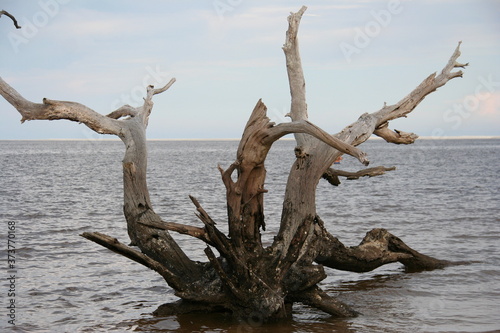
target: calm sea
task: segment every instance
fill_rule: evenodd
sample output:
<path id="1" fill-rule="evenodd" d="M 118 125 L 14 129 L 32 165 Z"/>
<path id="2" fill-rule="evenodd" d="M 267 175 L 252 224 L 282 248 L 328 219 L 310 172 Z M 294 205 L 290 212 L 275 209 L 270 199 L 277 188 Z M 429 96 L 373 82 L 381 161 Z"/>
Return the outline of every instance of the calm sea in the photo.
<path id="1" fill-rule="evenodd" d="M 363 314 L 351 319 L 333 319 L 321 312 L 299 305 L 294 308 L 294 318 L 290 322 L 264 326 L 257 322 L 236 322 L 218 315 L 191 315 L 156 318 L 149 314 L 163 303 L 176 300 L 173 292 L 156 273 L 79 236 L 84 231 L 98 231 L 116 237 L 126 243 L 128 238 L 122 213 L 121 161 L 124 150 L 123 143 L 115 141 L 0 141 L 0 197 L 1 243 L 0 327 L 19 332 L 240 332 L 338 332 L 486 332 L 500 329 L 500 139 L 461 139 L 457 140 L 421 140 L 410 146 L 396 146 L 372 139 L 361 146 L 369 155 L 372 165 L 396 166 L 396 170 L 383 176 L 353 181 L 344 180 L 338 188 L 321 181 L 317 192 L 318 210 L 331 232 L 347 245 L 357 245 L 366 232 L 375 227 L 386 228 L 420 252 L 443 259 L 472 261 L 471 264 L 422 273 L 405 273 L 400 265 L 392 264 L 364 274 L 327 270 L 329 277 L 322 282 L 322 287 Z M 237 141 L 151 141 L 149 145 L 149 186 L 155 210 L 167 221 L 200 225 L 188 196 L 194 195 L 222 228 L 225 216 L 224 189 L 217 167 L 218 162 L 225 168 L 234 160 Z M 269 241 L 277 230 L 287 172 L 294 158 L 292 141 L 280 141 L 273 148 L 267 162 L 268 175 L 266 201 L 267 230 L 264 238 Z M 173 235 L 193 259 L 205 261 L 202 242 Z M 339 168 L 355 171 L 360 163 L 346 156 Z M 8 262 L 8 237 L 15 242 L 14 262 Z M 9 314 L 15 316 L 15 326 L 9 325 Z M 16 310 L 8 309 L 13 299 Z"/>

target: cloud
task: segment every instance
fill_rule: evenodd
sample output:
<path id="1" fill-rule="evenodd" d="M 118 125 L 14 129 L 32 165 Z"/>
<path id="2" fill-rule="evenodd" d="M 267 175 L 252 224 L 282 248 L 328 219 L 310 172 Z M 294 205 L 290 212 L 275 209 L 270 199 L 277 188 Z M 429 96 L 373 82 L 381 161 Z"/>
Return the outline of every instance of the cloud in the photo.
<path id="1" fill-rule="evenodd" d="M 147 16 L 143 16 L 128 12 L 121 12 L 111 13 L 100 11 L 95 9 L 80 8 L 64 10 L 58 17 L 57 23 L 46 28 L 51 30 L 51 36 L 55 39 L 66 40 L 69 38 L 79 40 L 83 39 L 102 40 L 117 38 L 121 39 L 125 36 L 146 36 L 151 34 L 150 27 L 156 25 L 161 22 L 161 18 L 157 15 L 153 14 Z M 165 20 L 163 20 L 162 24 L 165 24 Z"/>
<path id="2" fill-rule="evenodd" d="M 15 57 L 7 45 L 2 55 L 2 76 L 30 100 L 39 101 L 44 97 L 78 101 L 104 113 L 109 111 L 116 100 L 125 103 L 129 97 L 140 103 L 148 68 L 158 67 L 178 79 L 169 94 L 157 99 L 155 108 L 189 115 L 188 119 L 199 119 L 206 113 L 213 117 L 244 122 L 257 98 L 263 97 L 266 104 L 280 116 L 290 106 L 284 56 L 282 51 L 289 12 L 299 10 L 302 3 L 292 1 L 270 2 L 232 1 L 236 6 L 221 17 L 211 2 L 177 1 L 151 1 L 149 7 L 138 1 L 123 1 L 118 5 L 102 1 L 70 1 L 26 44 L 21 44 Z M 339 46 L 340 42 L 353 43 L 357 29 L 365 29 L 367 22 L 376 21 L 371 12 L 387 9 L 388 0 L 371 1 L 310 1 L 301 23 L 299 38 L 308 91 L 308 101 L 313 119 L 330 119 L 331 110 L 351 110 L 349 117 L 357 117 L 357 113 L 377 109 L 384 101 L 395 103 L 430 73 L 441 69 L 452 53 L 458 40 L 463 40 L 461 61 L 471 63 L 462 80 L 451 83 L 423 103 L 412 119 L 428 127 L 431 109 L 446 110 L 448 106 L 438 104 L 445 100 L 458 103 L 478 85 L 473 76 L 489 72 L 495 79 L 500 77 L 496 64 L 500 51 L 497 20 L 493 18 L 495 12 L 481 2 L 461 1 L 456 5 L 446 1 L 402 2 L 403 11 L 392 19 L 348 63 Z M 477 129 L 499 123 L 499 96 L 497 91 L 482 102 L 467 120 L 477 119 Z M 12 10 L 29 18 L 40 9 L 37 2 L 10 1 Z M 210 123 L 203 135 L 209 136 L 213 126 L 214 136 L 223 137 L 226 130 Z M 338 127 L 344 125 L 344 112 L 339 112 Z M 10 129 L 11 125 L 1 124 L 0 134 Z M 160 128 L 169 122 L 157 122 L 158 133 L 163 133 Z M 176 124 L 175 128 L 180 131 L 190 126 Z M 155 112 L 154 118 L 164 113 Z"/>
<path id="3" fill-rule="evenodd" d="M 495 118 L 500 121 L 500 92 L 496 92 L 492 93 L 480 103 L 477 112 L 479 115 L 484 116 L 490 118 Z M 470 96 L 471 99 L 475 96 Z"/>

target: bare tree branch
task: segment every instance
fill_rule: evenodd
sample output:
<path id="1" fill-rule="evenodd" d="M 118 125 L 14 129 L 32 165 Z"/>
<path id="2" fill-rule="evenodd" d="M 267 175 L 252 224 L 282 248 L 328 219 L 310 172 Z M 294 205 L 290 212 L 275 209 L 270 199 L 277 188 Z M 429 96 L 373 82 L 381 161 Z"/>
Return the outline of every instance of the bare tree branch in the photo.
<path id="1" fill-rule="evenodd" d="M 346 317 L 348 318 L 357 316 L 359 313 L 349 308 L 350 307 L 343 303 L 330 296 L 318 287 L 314 286 L 302 292 L 293 295 L 290 298 L 292 301 L 304 303 L 305 304 L 319 309 L 335 317 L 343 318 Z"/>
<path id="2" fill-rule="evenodd" d="M 166 85 L 160 88 L 156 89 L 152 85 L 148 86 L 148 96 L 150 91 L 152 95 L 154 95 L 159 94 L 164 92 L 170 88 L 176 81 L 175 77 L 174 79 L 173 77 Z M 151 95 L 151 97 L 147 97 L 149 98 L 153 97 Z"/>
<path id="3" fill-rule="evenodd" d="M 0 13 L 0 18 L 3 15 L 5 15 L 12 19 L 14 26 L 18 29 L 22 28 L 20 27 L 22 26 L 19 26 L 17 21 L 15 17 L 11 14 L 8 12 L 4 10 L 1 10 Z"/>
<path id="4" fill-rule="evenodd" d="M 391 131 L 388 127 L 388 123 L 386 123 L 372 133 L 382 138 L 388 142 L 398 144 L 413 144 L 418 137 L 418 135 L 397 130 Z"/>
<path id="5" fill-rule="evenodd" d="M 341 183 L 338 179 L 339 176 L 345 177 L 349 180 L 353 180 L 358 179 L 365 176 L 372 177 L 382 175 L 387 171 L 392 171 L 396 169 L 395 167 L 389 167 L 389 168 L 381 166 L 376 166 L 378 167 L 369 168 L 357 171 L 358 172 L 351 172 L 330 168 L 321 176 L 331 184 L 337 186 Z"/>
<path id="6" fill-rule="evenodd" d="M 123 126 L 119 121 L 102 115 L 83 105 L 78 103 L 65 101 L 57 101 L 44 98 L 42 103 L 34 103 L 27 100 L 23 97 L 0 77 L 0 93 L 9 103 L 15 107 L 22 116 L 21 122 L 28 120 L 53 120 L 64 119 L 83 123 L 98 133 L 119 135 Z"/>
<path id="7" fill-rule="evenodd" d="M 151 269 L 156 271 L 165 278 L 166 281 L 174 288 L 182 291 L 184 285 L 181 280 L 177 275 L 170 271 L 163 265 L 144 254 L 132 248 L 121 243 L 117 239 L 98 232 L 86 232 L 80 235 L 87 239 L 97 243 L 115 252 L 141 264 Z"/>
<path id="8" fill-rule="evenodd" d="M 196 207 L 198 212 L 197 216 L 205 225 L 205 229 L 211 242 L 221 254 L 223 254 L 227 259 L 231 260 L 234 256 L 231 249 L 233 249 L 229 240 L 226 236 L 215 227 L 215 222 L 203 208 L 195 197 L 189 196 L 191 200 Z"/>
<path id="9" fill-rule="evenodd" d="M 289 79 L 290 91 L 292 100 L 291 104 L 290 115 L 293 121 L 304 120 L 308 120 L 306 98 L 305 83 L 297 36 L 301 18 L 307 8 L 306 6 L 302 6 L 300 10 L 296 13 L 291 13 L 288 17 L 289 26 L 286 35 L 286 39 L 283 48 L 285 54 L 287 66 L 287 71 Z"/>
<path id="10" fill-rule="evenodd" d="M 188 225 L 172 222 L 161 222 L 161 223 L 149 221 L 145 222 L 145 221 L 138 222 L 138 223 L 149 227 L 158 229 L 177 232 L 177 233 L 191 236 L 199 239 L 210 245 L 214 245 L 210 239 L 205 229 Z"/>
<path id="11" fill-rule="evenodd" d="M 283 49 L 285 56 L 291 99 L 291 106 L 289 115 L 293 121 L 308 120 L 308 112 L 307 107 L 305 81 L 299 48 L 298 37 L 298 31 L 301 19 L 307 7 L 303 5 L 297 13 L 291 13 L 288 17 L 288 29 L 286 33 L 286 37 Z M 294 134 L 298 146 L 307 152 L 308 147 L 313 144 L 314 140 L 309 136 L 299 133 Z"/>
<path id="12" fill-rule="evenodd" d="M 458 57 L 461 55 L 460 48 L 461 42 L 459 42 L 455 50 L 449 60 L 447 64 L 436 77 L 436 72 L 430 75 L 416 88 L 409 94 L 397 103 L 390 106 L 385 106 L 380 110 L 372 114 L 376 119 L 375 129 L 386 127 L 386 123 L 391 120 L 403 117 L 415 109 L 415 108 L 426 96 L 445 84 L 451 79 L 464 76 L 461 70 L 454 72 L 451 71 L 456 68 L 465 68 L 469 63 L 463 64 L 457 62 Z"/>
<path id="13" fill-rule="evenodd" d="M 267 139 L 273 142 L 287 134 L 294 133 L 305 133 L 310 135 L 338 150 L 342 152 L 357 158 L 362 163 L 367 166 L 369 163 L 365 153 L 359 149 L 344 142 L 333 136 L 332 136 L 322 129 L 306 120 L 301 121 L 294 121 L 290 123 L 283 123 L 276 126 L 269 130 L 270 134 Z"/>
<path id="14" fill-rule="evenodd" d="M 138 115 L 140 116 L 145 127 L 147 127 L 150 114 L 152 110 L 153 106 L 153 96 L 157 94 L 159 94 L 165 91 L 171 87 L 176 80 L 175 78 L 172 78 L 166 85 L 161 88 L 156 89 L 151 85 L 147 87 L 147 93 L 142 109 L 139 113 Z"/>
<path id="15" fill-rule="evenodd" d="M 124 117 L 131 116 L 129 117 L 134 117 L 138 114 L 138 110 L 135 108 L 129 105 L 125 105 L 108 114 L 107 117 L 114 119 L 118 119 Z"/>
<path id="16" fill-rule="evenodd" d="M 338 150 L 333 149 L 327 144 L 311 137 L 312 141 L 307 141 L 305 145 L 302 137 L 296 136 L 297 144 L 306 146 L 305 151 L 296 161 L 290 172 L 286 189 L 280 229 L 272 247 L 277 253 L 287 253 L 293 236 L 303 223 L 307 222 L 309 217 L 314 214 L 316 182 L 342 153 Z M 338 139 L 352 146 L 357 146 L 365 141 L 374 133 L 391 142 L 398 143 L 410 143 L 415 140 L 416 135 L 399 131 L 393 132 L 388 129 L 388 121 L 398 118 L 404 117 L 416 107 L 424 97 L 452 79 L 462 75 L 462 71 L 452 72 L 454 68 L 466 66 L 455 61 L 460 54 L 458 46 L 443 70 L 439 75 L 432 74 L 407 96 L 395 105 L 389 106 L 385 105 L 381 110 L 370 114 L 366 113 L 360 116 L 358 120 L 335 135 Z M 287 70 L 291 89 L 292 105 L 296 102 L 297 108 L 292 108 L 290 115 L 293 121 L 297 121 L 296 116 L 302 120 L 307 119 L 307 111 L 305 107 L 305 87 L 298 49 L 297 33 L 299 21 L 303 11 L 289 16 L 289 28 L 284 50 L 287 61 Z M 379 260 L 373 261 L 380 263 L 404 258 L 406 254 L 389 254 L 385 256 L 380 251 Z M 435 267 L 443 267 L 442 262 L 433 260 L 412 260 L 420 263 L 415 266 Z M 360 176 L 372 174 L 379 174 L 388 170 L 377 168 L 368 171 L 346 175 L 354 178 Z M 342 248 L 332 247 L 332 257 L 342 256 Z M 324 235 L 317 233 L 319 242 L 325 242 Z M 338 183 L 338 175 L 332 174 L 331 180 Z M 361 249 L 371 249 L 367 242 Z M 361 267 L 364 259 L 357 262 Z"/>

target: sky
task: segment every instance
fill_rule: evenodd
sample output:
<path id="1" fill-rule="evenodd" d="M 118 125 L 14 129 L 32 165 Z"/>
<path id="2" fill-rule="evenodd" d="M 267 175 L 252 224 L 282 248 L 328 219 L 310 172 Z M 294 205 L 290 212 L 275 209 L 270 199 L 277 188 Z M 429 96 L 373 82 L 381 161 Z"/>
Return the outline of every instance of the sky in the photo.
<path id="1" fill-rule="evenodd" d="M 460 40 L 462 53 L 458 61 L 471 64 L 464 71 L 464 77 L 454 79 L 430 95 L 406 118 L 391 122 L 390 128 L 432 137 L 467 136 L 500 136 L 500 0 L 435 0 L 407 1 L 389 0 L 309 1 L 279 0 L 275 1 L 223 0 L 194 1 L 184 0 L 113 1 L 91 0 L 44 0 L 34 1 L 0 0 L 0 8 L 16 16 L 22 28 L 17 30 L 7 16 L 0 17 L 0 76 L 30 101 L 39 102 L 44 98 L 79 102 L 105 115 L 124 104 L 141 105 L 146 85 L 162 86 L 175 76 L 176 82 L 169 90 L 155 97 L 147 135 L 149 139 L 200 139 L 239 138 L 254 106 L 261 97 L 267 106 L 269 117 L 276 123 L 290 121 L 283 116 L 289 111 L 290 99 L 283 48 L 288 13 L 298 11 L 303 4 L 308 7 L 301 21 L 299 38 L 306 83 L 309 120 L 331 133 L 337 133 L 364 113 L 378 111 L 385 103 L 394 104 L 408 94 L 427 76 L 443 69 Z M 102 137 L 81 124 L 65 121 L 30 121 L 20 124 L 21 117 L 12 106 L 0 98 L 0 139 L 94 139 Z"/>

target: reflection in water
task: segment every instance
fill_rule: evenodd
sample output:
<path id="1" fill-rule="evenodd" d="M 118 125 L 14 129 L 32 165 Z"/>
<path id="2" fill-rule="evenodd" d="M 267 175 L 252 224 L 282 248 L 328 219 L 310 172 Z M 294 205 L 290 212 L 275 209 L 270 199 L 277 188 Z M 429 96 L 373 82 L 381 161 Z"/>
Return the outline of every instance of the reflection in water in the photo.
<path id="1" fill-rule="evenodd" d="M 141 332 L 252 332 L 259 333 L 270 332 L 281 333 L 304 332 L 336 332 L 340 333 L 349 332 L 359 332 L 359 328 L 372 326 L 372 331 L 376 332 L 379 324 L 373 326 L 369 323 L 370 311 L 368 318 L 362 313 L 358 318 L 341 319 L 333 318 L 318 310 L 297 303 L 294 307 L 293 319 L 267 324 L 257 321 L 239 321 L 224 313 L 202 313 L 143 318 L 135 321 L 127 321 L 107 329 L 110 331 L 115 329 L 119 330 Z M 365 280 L 342 281 L 339 285 L 325 289 L 332 294 L 338 294 L 343 301 L 352 300 L 351 295 L 356 295 L 355 306 L 362 302 L 369 304 L 364 308 L 365 312 L 374 306 L 381 308 L 376 304 L 381 301 L 385 302 L 389 298 L 404 298 L 410 296 L 404 286 L 411 276 L 404 273 L 396 273 L 392 274 L 375 274 Z M 398 302 L 390 302 L 385 304 L 385 309 L 392 308 L 395 312 L 401 309 L 394 309 Z M 398 332 L 397 328 L 391 331 L 391 326 L 386 324 L 383 332 Z M 358 296 L 364 292 L 371 292 L 362 296 Z"/>
<path id="2" fill-rule="evenodd" d="M 317 314 L 307 315 L 308 309 L 301 308 L 299 317 L 289 320 L 276 323 L 263 324 L 259 322 L 243 321 L 238 321 L 227 315 L 221 314 L 196 314 L 180 315 L 157 318 L 154 317 L 120 324 L 116 327 L 126 331 L 145 332 L 246 332 L 265 333 L 269 332 L 280 333 L 307 332 L 337 332 L 341 333 L 348 332 L 357 332 L 347 320 L 334 319 Z"/>
<path id="3" fill-rule="evenodd" d="M 401 273 L 394 274 L 379 274 L 373 275 L 368 279 L 364 280 L 342 281 L 339 285 L 330 287 L 328 291 L 338 292 L 342 291 L 346 292 L 353 291 L 366 291 L 375 289 L 380 288 L 387 288 L 389 283 L 393 284 L 398 281 L 402 280 L 406 280 L 410 278 L 407 274 Z"/>

